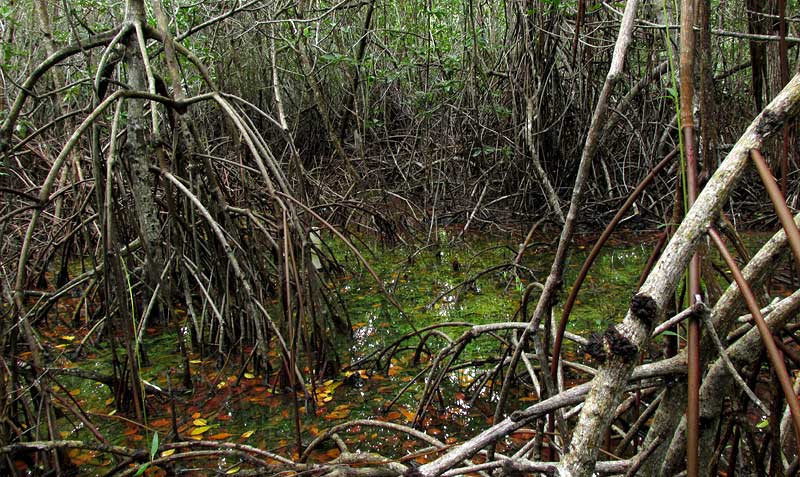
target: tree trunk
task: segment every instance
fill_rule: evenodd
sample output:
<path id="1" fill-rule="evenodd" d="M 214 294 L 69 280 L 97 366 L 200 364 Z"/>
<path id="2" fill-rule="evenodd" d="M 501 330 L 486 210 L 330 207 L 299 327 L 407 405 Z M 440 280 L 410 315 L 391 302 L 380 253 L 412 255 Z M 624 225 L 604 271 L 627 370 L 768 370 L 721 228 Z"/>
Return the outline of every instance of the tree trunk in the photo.
<path id="1" fill-rule="evenodd" d="M 127 142 L 124 152 L 124 159 L 129 166 L 131 186 L 140 236 L 146 256 L 145 270 L 146 274 L 146 284 L 151 292 L 155 291 L 164 264 L 160 232 L 159 210 L 155 198 L 155 180 L 149 166 L 157 165 L 152 161 L 152 149 L 148 132 L 149 127 L 145 110 L 146 100 L 133 98 L 128 100 L 128 109 L 126 129 L 127 133 Z M 136 34 L 130 34 L 126 42 L 125 62 L 127 69 L 129 86 L 134 90 L 145 92 L 149 91 L 147 74 L 143 54 Z M 128 0 L 126 18 L 128 22 L 146 25 L 146 14 L 143 0 Z"/>

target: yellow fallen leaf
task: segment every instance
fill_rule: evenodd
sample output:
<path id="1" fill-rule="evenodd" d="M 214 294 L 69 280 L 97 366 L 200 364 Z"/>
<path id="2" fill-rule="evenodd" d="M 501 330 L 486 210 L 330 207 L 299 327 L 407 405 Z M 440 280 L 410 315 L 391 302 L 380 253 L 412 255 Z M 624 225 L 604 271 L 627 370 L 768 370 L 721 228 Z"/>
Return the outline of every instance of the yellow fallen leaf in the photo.
<path id="1" fill-rule="evenodd" d="M 75 340 L 76 337 L 72 335 L 65 335 L 60 338 L 66 341 L 71 341 Z"/>
<path id="2" fill-rule="evenodd" d="M 167 457 L 175 453 L 176 449 L 170 449 L 163 451 L 161 454 L 162 457 Z"/>
<path id="3" fill-rule="evenodd" d="M 235 474 L 239 472 L 240 468 L 240 466 L 236 466 L 226 471 L 226 474 L 230 475 L 231 474 Z"/>
<path id="4" fill-rule="evenodd" d="M 72 390 L 68 393 L 72 396 L 76 396 L 80 394 L 81 393 L 81 389 L 75 389 L 73 390 Z"/>
<path id="5" fill-rule="evenodd" d="M 207 421 L 206 420 L 201 418 L 196 418 L 198 419 L 194 419 L 193 424 L 194 425 L 199 427 L 200 426 L 205 426 L 207 425 Z"/>
<path id="6" fill-rule="evenodd" d="M 244 375 L 245 378 L 248 379 L 254 379 L 255 377 L 255 375 L 254 374 L 249 372 L 245 372 Z"/>
<path id="7" fill-rule="evenodd" d="M 348 416 L 350 414 L 350 410 L 348 409 L 342 409 L 340 410 L 336 410 L 331 412 L 324 416 L 324 419 L 328 420 L 341 419 Z"/>
<path id="8" fill-rule="evenodd" d="M 106 415 L 111 416 L 112 416 L 116 414 L 117 410 L 115 409 L 113 410 Z"/>
<path id="9" fill-rule="evenodd" d="M 202 360 L 198 359 L 194 359 L 189 361 L 190 364 L 198 364 L 202 363 Z"/>
<path id="10" fill-rule="evenodd" d="M 408 423 L 413 422 L 413 421 L 415 417 L 416 413 L 402 407 L 400 407 L 399 410 L 402 413 Z"/>
<path id="11" fill-rule="evenodd" d="M 253 435 L 255 431 L 253 430 L 249 430 L 251 431 L 247 431 L 242 434 L 241 437 L 246 439 Z"/>
<path id="12" fill-rule="evenodd" d="M 202 427 L 197 427 L 191 430 L 190 434 L 191 436 L 195 436 L 200 435 L 207 431 L 212 427 L 210 426 L 200 426 Z"/>

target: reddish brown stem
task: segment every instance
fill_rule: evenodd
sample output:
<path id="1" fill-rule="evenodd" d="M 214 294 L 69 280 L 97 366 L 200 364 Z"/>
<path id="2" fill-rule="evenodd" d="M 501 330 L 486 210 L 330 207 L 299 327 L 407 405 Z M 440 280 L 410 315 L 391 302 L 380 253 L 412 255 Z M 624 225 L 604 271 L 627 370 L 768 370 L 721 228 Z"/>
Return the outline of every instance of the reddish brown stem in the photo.
<path id="1" fill-rule="evenodd" d="M 694 134 L 693 112 L 695 35 L 694 31 L 695 13 L 695 2 L 691 0 L 681 0 L 680 63 L 680 110 L 681 126 L 686 163 L 687 204 L 690 209 L 695 201 L 698 192 L 697 177 L 697 161 Z M 699 348 L 700 334 L 700 322 L 697 317 L 691 316 L 688 323 L 688 391 L 686 417 L 687 421 L 687 477 L 697 477 L 699 468 L 698 452 L 699 436 L 699 408 L 700 362 Z M 700 285 L 700 257 L 696 252 L 689 265 L 688 288 L 691 306 L 702 300 Z"/>
<path id="2" fill-rule="evenodd" d="M 699 467 L 699 395 L 701 376 L 700 349 L 700 320 L 693 314 L 688 321 L 687 351 L 688 355 L 688 372 L 687 387 L 688 394 L 686 416 L 687 414 L 687 474 L 691 477 L 697 476 Z M 697 163 L 694 145 L 693 126 L 689 125 L 683 129 L 687 163 L 687 175 L 688 203 L 690 207 L 695 201 L 698 193 L 697 176 Z M 700 284 L 701 266 L 699 254 L 695 253 L 689 265 L 688 288 L 690 292 L 689 302 L 692 306 L 702 300 L 702 292 Z"/>

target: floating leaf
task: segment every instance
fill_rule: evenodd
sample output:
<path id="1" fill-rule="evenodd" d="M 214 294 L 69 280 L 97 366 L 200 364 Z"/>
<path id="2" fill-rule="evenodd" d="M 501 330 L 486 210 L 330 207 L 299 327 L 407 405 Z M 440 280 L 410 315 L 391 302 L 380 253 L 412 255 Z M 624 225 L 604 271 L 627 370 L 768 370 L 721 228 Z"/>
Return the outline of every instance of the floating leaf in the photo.
<path id="1" fill-rule="evenodd" d="M 350 414 L 350 410 L 348 409 L 339 409 L 341 410 L 336 410 L 324 416 L 325 420 L 330 420 L 341 419 L 348 416 Z"/>
<path id="2" fill-rule="evenodd" d="M 414 420 L 416 413 L 408 410 L 400 406 L 399 410 L 404 416 L 405 417 L 407 422 L 411 422 Z"/>
<path id="3" fill-rule="evenodd" d="M 163 451 L 161 454 L 162 457 L 167 457 L 175 453 L 176 451 L 176 449 L 170 449 Z"/>
<path id="4" fill-rule="evenodd" d="M 255 431 L 253 430 L 249 430 L 251 431 L 247 431 L 242 434 L 241 437 L 246 439 L 253 435 Z"/>
<path id="5" fill-rule="evenodd" d="M 80 394 L 81 393 L 81 389 L 75 389 L 73 390 L 72 390 L 68 393 L 72 396 L 76 396 Z"/>
<path id="6" fill-rule="evenodd" d="M 205 426 L 197 427 L 193 429 L 190 433 L 191 436 L 195 436 L 200 435 L 204 433 L 210 429 L 211 427 L 212 426 Z"/>
<path id="7" fill-rule="evenodd" d="M 93 451 L 85 451 L 78 449 L 72 449 L 68 454 L 72 463 L 77 466 L 81 466 L 87 463 L 97 456 L 97 453 Z"/>

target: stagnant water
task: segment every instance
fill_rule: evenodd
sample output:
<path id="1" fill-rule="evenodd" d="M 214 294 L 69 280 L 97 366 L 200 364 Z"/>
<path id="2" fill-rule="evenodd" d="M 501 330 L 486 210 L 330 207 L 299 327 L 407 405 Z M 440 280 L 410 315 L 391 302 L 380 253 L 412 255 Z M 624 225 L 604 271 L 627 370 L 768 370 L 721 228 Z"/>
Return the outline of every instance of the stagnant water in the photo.
<path id="1" fill-rule="evenodd" d="M 443 231 L 435 244 L 420 248 L 371 244 L 367 258 L 406 312 L 403 317 L 379 291 L 373 279 L 343 245 L 329 242 L 345 270 L 334 285 L 348 307 L 353 333 L 352 339 L 337 339 L 344 365 L 358 362 L 414 328 L 445 322 L 483 323 L 516 321 L 522 291 L 532 281 L 545 281 L 552 258 L 552 240 L 535 242 L 526 252 L 521 264 L 528 270 L 515 274 L 510 268 L 486 269 L 514 261 L 518 244 L 476 237 L 457 241 Z M 181 395 L 175 402 L 179 430 L 184 438 L 240 442 L 292 456 L 296 439 L 292 394 L 270 386 L 270 377 L 244 373 L 235 364 L 219 369 L 215 358 L 202 358 L 193 353 L 194 392 Z M 302 443 L 306 444 L 327 427 L 355 419 L 374 419 L 410 424 L 425 381 L 417 376 L 430 362 L 429 356 L 413 364 L 414 349 L 398 352 L 376 369 L 370 363 L 344 369 L 338 376 L 315 387 L 314 404 L 299 398 Z M 654 242 L 654 234 L 630 238 L 611 246 L 598 258 L 582 290 L 571 318 L 570 331 L 586 335 L 621 319 Z M 113 400 L 106 386 L 89 380 L 62 378 L 62 383 L 110 443 L 147 449 L 157 431 L 163 440 L 172 428 L 168 401 L 150 398 L 146 427 L 113 413 Z M 446 393 L 421 425 L 427 433 L 449 444 L 457 441 L 490 424 L 494 408 L 491 392 L 471 397 L 469 388 L 484 369 L 476 365 L 449 376 L 444 385 Z M 148 360 L 142 366 L 143 379 L 164 389 L 179 384 L 181 364 L 176 348 L 176 333 L 150 329 L 145 339 Z M 87 348 L 80 358 L 72 355 L 82 338 L 61 325 L 46 334 L 55 357 L 54 366 L 75 367 L 111 374 L 111 358 L 109 349 Z M 394 458 L 416 450 L 421 443 L 375 428 L 355 427 L 342 434 L 353 450 L 374 451 Z M 592 242 L 580 239 L 570 259 L 563 295 L 567 294 Z M 58 421 L 62 438 L 92 440 L 93 436 L 76 418 L 66 416 Z M 72 460 L 88 471 L 107 469 L 111 460 L 91 452 L 71 451 Z M 496 340 L 478 339 L 469 346 L 461 360 L 490 356 L 497 351 Z M 328 445 L 313 453 L 312 460 L 325 461 L 335 457 L 339 452 Z M 519 406 L 536 398 L 531 390 L 519 389 L 514 397 Z M 456 326 L 440 330 L 455 339 L 468 327 Z M 219 462 L 222 472 L 235 469 L 235 462 Z M 568 357 L 575 354 L 575 348 L 567 348 Z M 467 281 L 449 294 L 444 292 Z"/>

